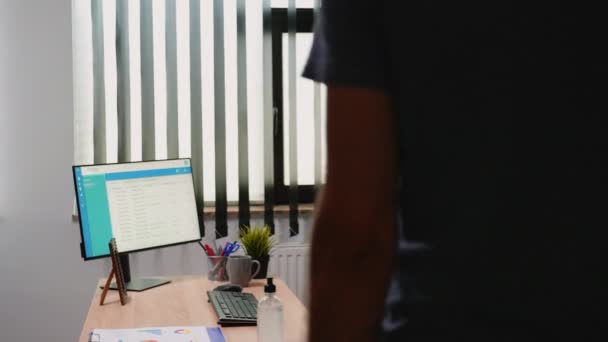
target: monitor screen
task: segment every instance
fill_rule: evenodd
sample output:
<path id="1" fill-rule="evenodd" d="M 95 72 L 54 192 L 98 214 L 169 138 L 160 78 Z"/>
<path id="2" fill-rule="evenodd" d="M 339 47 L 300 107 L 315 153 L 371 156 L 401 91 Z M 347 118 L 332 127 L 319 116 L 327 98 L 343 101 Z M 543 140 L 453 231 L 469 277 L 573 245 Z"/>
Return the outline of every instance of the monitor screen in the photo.
<path id="1" fill-rule="evenodd" d="M 83 246 L 83 258 L 88 259 L 109 256 L 108 244 L 111 238 L 115 238 L 119 252 L 131 252 L 189 242 L 201 240 L 190 159 L 171 160 L 84 166 L 74 166 L 73 170 L 76 189 Z"/>

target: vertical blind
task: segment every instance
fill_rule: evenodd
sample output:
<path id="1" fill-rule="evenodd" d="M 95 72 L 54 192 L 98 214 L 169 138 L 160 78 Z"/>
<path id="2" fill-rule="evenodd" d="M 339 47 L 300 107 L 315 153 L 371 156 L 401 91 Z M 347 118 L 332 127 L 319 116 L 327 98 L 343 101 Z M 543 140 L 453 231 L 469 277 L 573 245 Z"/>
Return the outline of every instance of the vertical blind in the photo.
<path id="1" fill-rule="evenodd" d="M 250 225 L 250 204 L 264 204 L 264 220 L 274 231 L 275 149 L 278 110 L 273 107 L 273 86 L 283 86 L 285 103 L 284 118 L 285 182 L 289 187 L 290 227 L 291 235 L 298 234 L 298 186 L 303 184 L 319 186 L 323 182 L 325 94 L 322 86 L 298 77 L 312 40 L 296 33 L 297 7 L 320 9 L 320 0 L 72 0 L 75 110 L 75 164 L 93 164 L 191 157 L 197 202 L 200 209 L 206 204 L 215 206 L 217 238 L 227 236 L 228 228 L 227 212 L 229 204 L 239 204 L 239 225 Z M 282 84 L 273 84 L 272 9 L 276 7 L 287 8 L 288 31 Z"/>

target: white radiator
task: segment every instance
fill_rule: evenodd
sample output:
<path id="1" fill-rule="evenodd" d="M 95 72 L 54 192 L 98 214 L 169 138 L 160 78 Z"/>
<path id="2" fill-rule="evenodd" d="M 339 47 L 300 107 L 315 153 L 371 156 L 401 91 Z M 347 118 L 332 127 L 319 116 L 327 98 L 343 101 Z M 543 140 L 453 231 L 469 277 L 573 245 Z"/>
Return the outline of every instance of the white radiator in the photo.
<path id="1" fill-rule="evenodd" d="M 309 295 L 309 276 L 310 254 L 310 245 L 298 243 L 284 243 L 275 248 L 270 258 L 268 275 L 276 276 L 283 280 L 294 294 L 307 306 Z"/>

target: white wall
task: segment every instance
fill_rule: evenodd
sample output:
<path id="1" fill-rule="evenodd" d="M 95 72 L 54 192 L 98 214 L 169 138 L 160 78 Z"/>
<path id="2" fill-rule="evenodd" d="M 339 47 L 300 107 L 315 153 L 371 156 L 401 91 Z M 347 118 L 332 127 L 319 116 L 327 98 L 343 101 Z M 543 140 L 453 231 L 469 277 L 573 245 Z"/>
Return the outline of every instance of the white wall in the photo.
<path id="1" fill-rule="evenodd" d="M 0 152 L 0 269 L 0 341 L 33 341 L 37 340 L 68 341 L 76 340 L 96 278 L 100 277 L 100 268 L 93 265 L 102 263 L 85 264 L 79 257 L 77 226 L 71 222 L 72 198 L 72 185 L 69 171 L 73 155 L 72 132 L 71 18 L 69 0 L 56 1 L 32 0 L 22 1 L 0 0 L 0 113 L 1 117 Z"/>
<path id="2" fill-rule="evenodd" d="M 73 187 L 71 175 L 73 152 L 73 121 L 71 25 L 71 0 L 0 0 L 0 341 L 75 341 L 80 332 L 97 279 L 107 274 L 108 260 L 85 262 L 80 258 L 78 225 L 70 221 L 73 205 Z M 131 257 L 133 272 L 137 275 L 202 274 L 205 268 L 201 250 L 194 244 L 143 253 Z M 307 223 L 305 219 L 302 224 L 305 231 Z M 298 239 L 305 239 L 308 234 L 303 234 Z M 286 222 L 282 220 L 278 223 L 284 227 Z M 213 228 L 213 222 L 208 222 L 208 227 Z"/>
<path id="3" fill-rule="evenodd" d="M 2 118 L 2 147 L 0 171 L 2 201 L 0 205 L 1 226 L 0 245 L 0 341 L 30 341 L 41 340 L 48 336 L 53 340 L 73 341 L 77 335 L 73 323 L 81 322 L 85 308 L 82 304 L 86 297 L 91 295 L 91 287 L 96 277 L 96 270 L 78 259 L 78 252 L 74 247 L 78 242 L 75 226 L 70 223 L 71 199 L 69 167 L 72 159 L 72 127 L 70 1 L 20 1 L 2 0 L 0 7 L 2 38 L 0 45 L 2 56 L 0 67 L 0 114 Z"/>

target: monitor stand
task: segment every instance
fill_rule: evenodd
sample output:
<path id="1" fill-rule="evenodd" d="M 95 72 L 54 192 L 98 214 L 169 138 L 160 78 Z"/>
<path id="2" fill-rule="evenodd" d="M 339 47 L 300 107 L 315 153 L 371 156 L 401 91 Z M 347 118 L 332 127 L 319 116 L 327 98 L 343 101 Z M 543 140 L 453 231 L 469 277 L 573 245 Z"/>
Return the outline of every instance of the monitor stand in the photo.
<path id="1" fill-rule="evenodd" d="M 123 275 L 125 280 L 125 284 L 127 291 L 131 291 L 140 292 L 152 288 L 160 286 L 171 282 L 167 279 L 151 278 L 131 278 L 129 258 L 128 254 L 121 254 L 120 259 L 121 267 L 123 271 Z M 117 290 L 116 282 L 112 282 L 109 289 Z"/>
<path id="2" fill-rule="evenodd" d="M 131 291 L 140 292 L 152 288 L 160 286 L 171 282 L 167 279 L 145 278 L 132 278 L 131 281 L 125 283 L 127 291 Z M 110 290 L 117 290 L 116 283 L 112 282 L 110 286 Z"/>

